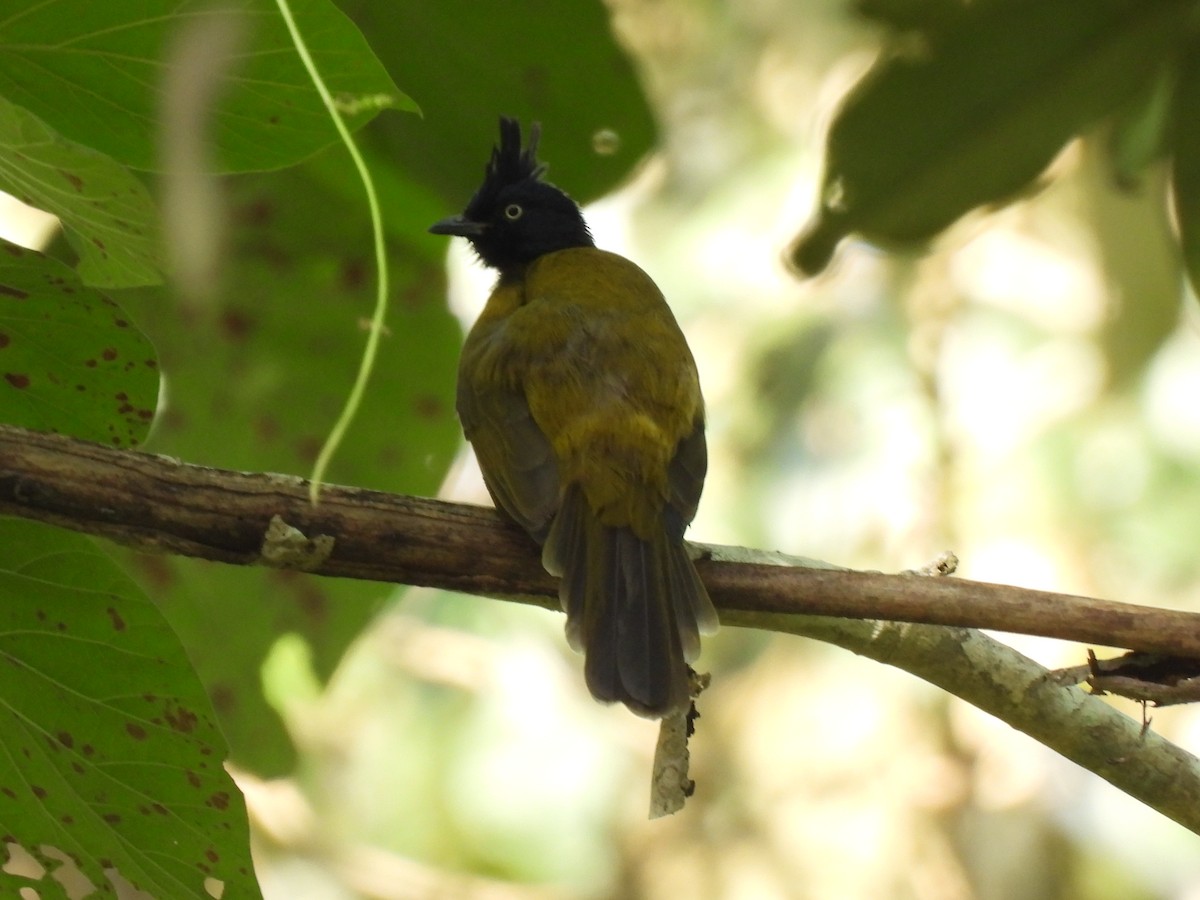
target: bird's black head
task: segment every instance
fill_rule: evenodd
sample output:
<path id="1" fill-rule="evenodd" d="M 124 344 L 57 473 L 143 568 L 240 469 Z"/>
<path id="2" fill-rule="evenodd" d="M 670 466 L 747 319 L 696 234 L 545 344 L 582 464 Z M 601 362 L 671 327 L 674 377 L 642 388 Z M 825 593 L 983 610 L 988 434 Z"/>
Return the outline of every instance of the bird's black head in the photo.
<path id="1" fill-rule="evenodd" d="M 483 182 L 462 214 L 441 220 L 429 228 L 432 233 L 462 236 L 468 239 L 483 262 L 504 274 L 515 273 L 544 254 L 571 247 L 595 246 L 578 205 L 561 190 L 541 179 L 546 167 L 537 161 L 536 152 L 540 129 L 536 123 L 531 127 L 529 145 L 522 151 L 519 123 L 515 119 L 500 118 L 500 143 L 493 148 Z"/>

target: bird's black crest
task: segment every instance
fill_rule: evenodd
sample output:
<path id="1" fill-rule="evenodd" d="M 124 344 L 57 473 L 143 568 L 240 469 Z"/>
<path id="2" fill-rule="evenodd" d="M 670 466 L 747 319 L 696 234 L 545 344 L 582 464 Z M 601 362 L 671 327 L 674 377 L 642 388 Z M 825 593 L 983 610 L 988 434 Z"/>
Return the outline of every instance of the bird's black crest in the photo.
<path id="1" fill-rule="evenodd" d="M 540 134 L 540 124 L 535 122 L 531 125 L 528 145 L 522 149 L 520 122 L 514 118 L 500 117 L 500 142 L 493 147 L 490 159 L 485 169 L 484 181 L 468 205 L 465 213 L 468 218 L 474 218 L 491 208 L 501 190 L 523 181 L 539 181 L 548 166 L 538 162 L 536 155 Z"/>
<path id="2" fill-rule="evenodd" d="M 462 214 L 437 221 L 430 229 L 432 233 L 465 237 L 485 264 L 500 271 L 502 279 L 518 277 L 525 267 L 543 255 L 574 247 L 595 247 L 579 206 L 567 194 L 541 177 L 546 167 L 537 161 L 537 146 L 541 128 L 536 123 L 531 127 L 528 145 L 522 148 L 520 124 L 514 118 L 500 118 L 500 140 L 493 148 L 482 183 Z"/>

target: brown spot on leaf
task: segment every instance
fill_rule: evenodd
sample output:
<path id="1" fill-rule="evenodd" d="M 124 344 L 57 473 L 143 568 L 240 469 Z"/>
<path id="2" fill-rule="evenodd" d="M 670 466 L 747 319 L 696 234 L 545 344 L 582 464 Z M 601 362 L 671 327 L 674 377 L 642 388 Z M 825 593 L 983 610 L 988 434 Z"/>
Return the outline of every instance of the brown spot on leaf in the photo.
<path id="1" fill-rule="evenodd" d="M 137 723 L 133 722 L 126 723 L 125 729 L 132 738 L 139 741 L 145 740 L 147 736 L 145 729 Z"/>
<path id="2" fill-rule="evenodd" d="M 275 217 L 276 209 L 273 202 L 262 197 L 253 201 L 243 204 L 234 211 L 235 218 L 241 223 L 249 226 L 262 227 L 270 223 Z"/>
<path id="3" fill-rule="evenodd" d="M 328 614 L 329 599 L 324 590 L 315 584 L 313 579 L 307 579 L 294 585 L 296 598 L 302 611 L 313 620 L 322 621 L 327 618 Z"/>
<path id="4" fill-rule="evenodd" d="M 205 852 L 205 858 L 210 862 L 216 864 L 220 859 L 219 855 L 214 848 L 210 847 Z"/>
<path id="5" fill-rule="evenodd" d="M 114 826 L 120 823 L 123 820 L 119 814 L 110 812 L 102 815 L 102 819 L 107 823 Z"/>
<path id="6" fill-rule="evenodd" d="M 102 358 L 106 361 L 113 361 L 119 356 L 118 352 L 115 348 L 109 347 L 102 350 Z"/>
<path id="7" fill-rule="evenodd" d="M 165 591 L 173 586 L 175 579 L 175 574 L 173 566 L 169 558 L 163 556 L 147 554 L 141 554 L 135 559 L 138 567 L 154 588 L 160 591 Z"/>
<path id="8" fill-rule="evenodd" d="M 59 743 L 64 747 L 68 749 L 73 748 L 74 742 L 73 736 L 68 732 L 64 731 L 60 731 L 56 736 Z"/>
<path id="9" fill-rule="evenodd" d="M 434 295 L 431 285 L 421 282 L 407 284 L 399 293 L 397 299 L 398 304 L 408 310 L 421 310 L 429 301 L 430 297 Z"/>
<path id="10" fill-rule="evenodd" d="M 311 435 L 298 438 L 294 443 L 295 452 L 299 459 L 303 461 L 306 465 L 313 463 L 316 459 L 323 445 L 323 439 Z"/>
<path id="11" fill-rule="evenodd" d="M 7 347 L 11 343 L 11 339 L 8 334 L 0 331 L 0 349 Z"/>
<path id="12" fill-rule="evenodd" d="M 277 440 L 282 430 L 279 423 L 278 419 L 269 414 L 264 414 L 255 418 L 253 422 L 253 427 L 256 435 L 262 442 L 267 443 Z"/>
<path id="13" fill-rule="evenodd" d="M 29 375 L 17 373 L 6 373 L 4 377 L 7 382 L 16 389 L 24 389 L 29 387 L 30 382 Z"/>
<path id="14" fill-rule="evenodd" d="M 36 785 L 31 785 L 31 791 L 36 798 L 43 799 L 47 796 L 47 791 L 43 787 Z"/>
<path id="15" fill-rule="evenodd" d="M 360 258 L 343 260 L 339 276 L 340 283 L 347 291 L 355 291 L 362 290 L 369 282 L 370 269 L 364 260 Z"/>
<path id="16" fill-rule="evenodd" d="M 436 419 L 445 413 L 446 407 L 441 398 L 431 394 L 420 394 L 413 398 L 413 407 L 418 416 L 427 419 Z"/>
<path id="17" fill-rule="evenodd" d="M 212 794 L 206 804 L 218 810 L 224 810 L 228 808 L 229 802 L 229 793 L 221 791 Z"/>
<path id="18" fill-rule="evenodd" d="M 236 692 L 226 683 L 215 683 L 210 691 L 210 699 L 215 709 L 219 712 L 231 715 L 236 709 L 237 705 Z"/>
<path id="19" fill-rule="evenodd" d="M 251 331 L 254 324 L 253 319 L 243 311 L 234 309 L 224 309 L 220 321 L 221 327 L 225 336 L 232 340 L 238 341 L 245 340 Z"/>
<path id="20" fill-rule="evenodd" d="M 195 788 L 200 787 L 201 783 L 200 776 L 195 772 L 187 769 L 186 777 L 190 785 Z"/>
<path id="21" fill-rule="evenodd" d="M 111 623 L 114 630 L 119 632 L 126 630 L 126 624 L 116 608 L 109 606 L 106 611 L 110 618 Z"/>
<path id="22" fill-rule="evenodd" d="M 15 800 L 16 798 L 16 793 L 10 788 L 6 786 L 0 788 L 0 793 L 3 793 L 7 798 Z"/>
<path id="23" fill-rule="evenodd" d="M 169 727 L 180 733 L 191 733 L 197 724 L 198 718 L 194 712 L 181 706 L 177 706 L 173 709 L 168 706 L 164 714 Z"/>
<path id="24" fill-rule="evenodd" d="M 29 296 L 28 292 L 10 285 L 0 284 L 0 296 L 16 299 L 25 299 Z"/>
<path id="25" fill-rule="evenodd" d="M 74 173 L 60 169 L 57 172 L 78 192 L 82 192 L 84 185 L 83 179 Z"/>

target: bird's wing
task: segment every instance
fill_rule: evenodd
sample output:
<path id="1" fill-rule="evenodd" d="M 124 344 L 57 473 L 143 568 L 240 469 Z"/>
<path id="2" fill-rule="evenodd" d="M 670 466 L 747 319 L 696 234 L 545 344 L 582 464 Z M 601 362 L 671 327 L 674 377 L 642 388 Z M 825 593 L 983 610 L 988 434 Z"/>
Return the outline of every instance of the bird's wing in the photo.
<path id="1" fill-rule="evenodd" d="M 523 393 L 505 388 L 489 388 L 481 393 L 460 379 L 457 400 L 457 408 L 466 436 L 473 446 L 488 489 L 496 505 L 541 543 L 544 538 L 559 501 L 559 473 L 550 444 L 533 419 Z"/>
<path id="2" fill-rule="evenodd" d="M 683 531 L 695 516 L 702 491 L 707 468 L 707 454 L 703 415 L 696 417 L 694 430 L 680 442 L 668 468 L 668 503 L 671 510 L 678 514 L 680 522 L 668 524 L 678 526 L 677 538 L 682 539 Z"/>

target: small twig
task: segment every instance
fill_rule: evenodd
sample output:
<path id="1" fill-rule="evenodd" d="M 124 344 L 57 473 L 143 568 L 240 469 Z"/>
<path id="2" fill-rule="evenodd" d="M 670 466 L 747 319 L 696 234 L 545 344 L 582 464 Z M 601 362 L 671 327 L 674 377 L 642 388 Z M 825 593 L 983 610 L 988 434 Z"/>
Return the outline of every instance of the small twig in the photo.
<path id="1" fill-rule="evenodd" d="M 1055 670 L 1049 674 L 1054 682 L 1063 685 L 1086 682 L 1096 695 L 1110 693 L 1146 704 L 1153 703 L 1156 707 L 1200 702 L 1200 660 L 1137 652 L 1127 653 L 1111 659 L 1098 659 L 1093 651 L 1088 649 L 1088 662 L 1084 665 Z"/>

